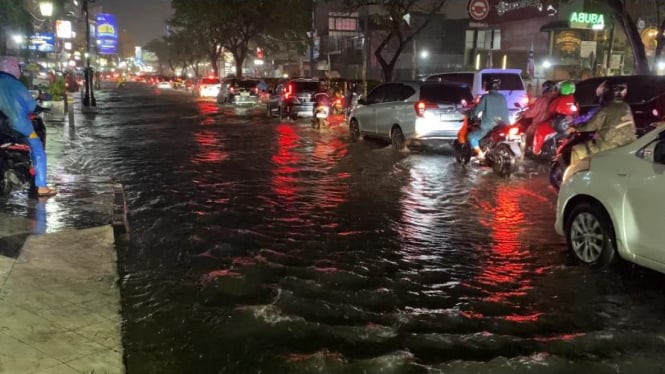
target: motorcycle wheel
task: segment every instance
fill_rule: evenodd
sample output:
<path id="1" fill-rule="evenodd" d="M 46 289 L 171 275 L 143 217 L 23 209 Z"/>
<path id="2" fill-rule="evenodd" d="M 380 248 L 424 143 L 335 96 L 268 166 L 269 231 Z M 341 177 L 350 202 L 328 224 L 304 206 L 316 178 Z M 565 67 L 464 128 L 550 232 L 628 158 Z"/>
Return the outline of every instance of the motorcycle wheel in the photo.
<path id="1" fill-rule="evenodd" d="M 562 160 L 556 159 L 552 164 L 550 171 L 549 180 L 550 178 L 550 184 L 558 191 L 560 188 L 566 167 L 561 161 Z"/>
<path id="2" fill-rule="evenodd" d="M 496 156 L 492 158 L 494 158 L 492 165 L 494 172 L 500 176 L 506 178 L 510 177 L 513 171 L 515 160 L 515 156 L 512 151 L 507 144 L 500 144 L 494 152 Z"/>
<path id="3" fill-rule="evenodd" d="M 458 140 L 454 141 L 455 156 L 457 163 L 465 165 L 469 163 L 471 158 L 471 149 L 468 143 L 461 144 Z"/>
<path id="4" fill-rule="evenodd" d="M 10 175 L 10 170 L 6 169 L 3 165 L 0 171 L 0 196 L 6 197 L 10 195 L 14 188 L 14 185 L 11 179 L 12 179 Z"/>

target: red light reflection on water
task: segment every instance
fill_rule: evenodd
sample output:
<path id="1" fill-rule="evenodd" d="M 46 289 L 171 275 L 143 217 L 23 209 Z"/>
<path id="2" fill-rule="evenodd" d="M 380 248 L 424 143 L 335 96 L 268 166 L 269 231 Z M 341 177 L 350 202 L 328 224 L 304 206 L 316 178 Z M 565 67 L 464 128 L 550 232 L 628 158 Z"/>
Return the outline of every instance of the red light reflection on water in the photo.
<path id="1" fill-rule="evenodd" d="M 296 178 L 292 175 L 299 170 L 294 167 L 299 161 L 301 157 L 292 151 L 297 145 L 298 136 L 290 125 L 281 124 L 276 128 L 278 135 L 278 148 L 277 153 L 273 155 L 272 160 L 276 166 L 273 172 L 274 174 L 272 181 L 273 190 L 279 195 L 290 201 L 295 197 L 295 188 Z"/>
<path id="2" fill-rule="evenodd" d="M 524 261 L 525 254 L 520 245 L 520 237 L 524 225 L 525 215 L 520 206 L 520 200 L 523 196 L 522 191 L 508 184 L 502 184 L 496 187 L 495 204 L 487 203 L 480 205 L 484 212 L 483 216 L 492 218 L 481 223 L 491 229 L 491 237 L 493 241 L 490 254 L 482 265 L 482 271 L 475 279 L 483 288 L 492 290 L 490 295 L 483 299 L 487 302 L 507 305 L 518 304 L 522 313 L 503 316 L 504 320 L 520 323 L 534 323 L 542 316 L 542 312 L 523 313 L 527 306 L 522 304 L 521 300 L 516 300 L 527 295 L 532 286 L 529 271 Z"/>
<path id="3" fill-rule="evenodd" d="M 193 154 L 194 159 L 192 161 L 196 164 L 204 162 L 220 162 L 229 158 L 229 154 L 221 149 L 223 145 L 217 136 L 217 133 L 213 131 L 200 131 L 194 134 L 196 142 L 199 146 L 199 150 Z"/>
<path id="4" fill-rule="evenodd" d="M 219 108 L 215 102 L 211 102 L 201 101 L 196 103 L 198 108 L 199 114 L 204 115 L 214 114 L 219 112 Z"/>

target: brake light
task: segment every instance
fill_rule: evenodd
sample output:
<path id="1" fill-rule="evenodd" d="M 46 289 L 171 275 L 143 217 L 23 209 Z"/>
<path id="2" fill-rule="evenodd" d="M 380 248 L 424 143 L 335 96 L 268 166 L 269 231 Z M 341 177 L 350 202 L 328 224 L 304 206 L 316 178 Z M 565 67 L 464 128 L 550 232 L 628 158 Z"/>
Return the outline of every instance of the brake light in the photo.
<path id="1" fill-rule="evenodd" d="M 519 131 L 519 128 L 517 127 L 513 127 L 509 129 L 508 134 L 508 135 L 513 136 L 518 135 Z"/>
<path id="2" fill-rule="evenodd" d="M 414 105 L 414 109 L 418 117 L 424 117 L 425 112 L 427 109 L 431 109 L 438 108 L 436 105 L 428 103 L 424 101 L 420 100 L 421 101 L 417 101 Z"/>
<path id="3" fill-rule="evenodd" d="M 652 111 L 652 115 L 655 117 L 658 117 L 659 115 L 659 111 L 657 109 L 653 109 Z"/>
<path id="4" fill-rule="evenodd" d="M 286 87 L 284 94 L 284 98 L 287 99 L 293 94 L 293 88 L 292 84 L 288 84 Z"/>
<path id="5" fill-rule="evenodd" d="M 574 104 L 570 106 L 572 107 L 570 108 L 572 112 L 576 112 L 578 111 L 578 107 Z"/>
<path id="6" fill-rule="evenodd" d="M 463 107 L 467 107 L 468 104 L 466 100 L 464 99 L 462 99 L 460 103 L 461 106 Z"/>

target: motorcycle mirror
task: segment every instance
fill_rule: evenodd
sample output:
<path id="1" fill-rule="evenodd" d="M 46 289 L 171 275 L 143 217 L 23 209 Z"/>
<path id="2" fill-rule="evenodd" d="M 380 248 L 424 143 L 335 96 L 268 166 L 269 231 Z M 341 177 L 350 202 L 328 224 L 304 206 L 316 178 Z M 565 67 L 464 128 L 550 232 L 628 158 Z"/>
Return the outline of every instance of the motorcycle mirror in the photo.
<path id="1" fill-rule="evenodd" d="M 516 108 L 520 108 L 522 107 L 520 103 L 519 102 L 515 102 L 514 104 Z"/>

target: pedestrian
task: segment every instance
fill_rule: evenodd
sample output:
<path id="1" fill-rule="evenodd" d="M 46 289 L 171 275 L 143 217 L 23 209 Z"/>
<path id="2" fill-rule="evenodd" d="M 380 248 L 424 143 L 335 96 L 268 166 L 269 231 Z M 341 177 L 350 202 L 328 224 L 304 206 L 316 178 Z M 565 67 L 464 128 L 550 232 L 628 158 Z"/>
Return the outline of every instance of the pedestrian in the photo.
<path id="1" fill-rule="evenodd" d="M 35 182 L 38 197 L 48 197 L 57 194 L 56 190 L 47 186 L 46 182 L 47 178 L 47 159 L 42 142 L 33 127 L 32 121 L 29 117 L 30 113 L 35 111 L 37 104 L 27 89 L 18 79 L 21 75 L 21 71 L 18 59 L 14 57 L 5 56 L 7 57 L 0 57 L 0 111 L 8 118 L 9 126 L 14 130 L 23 135 L 27 140 L 28 145 L 30 146 L 33 165 L 36 173 L 35 178 Z"/>

